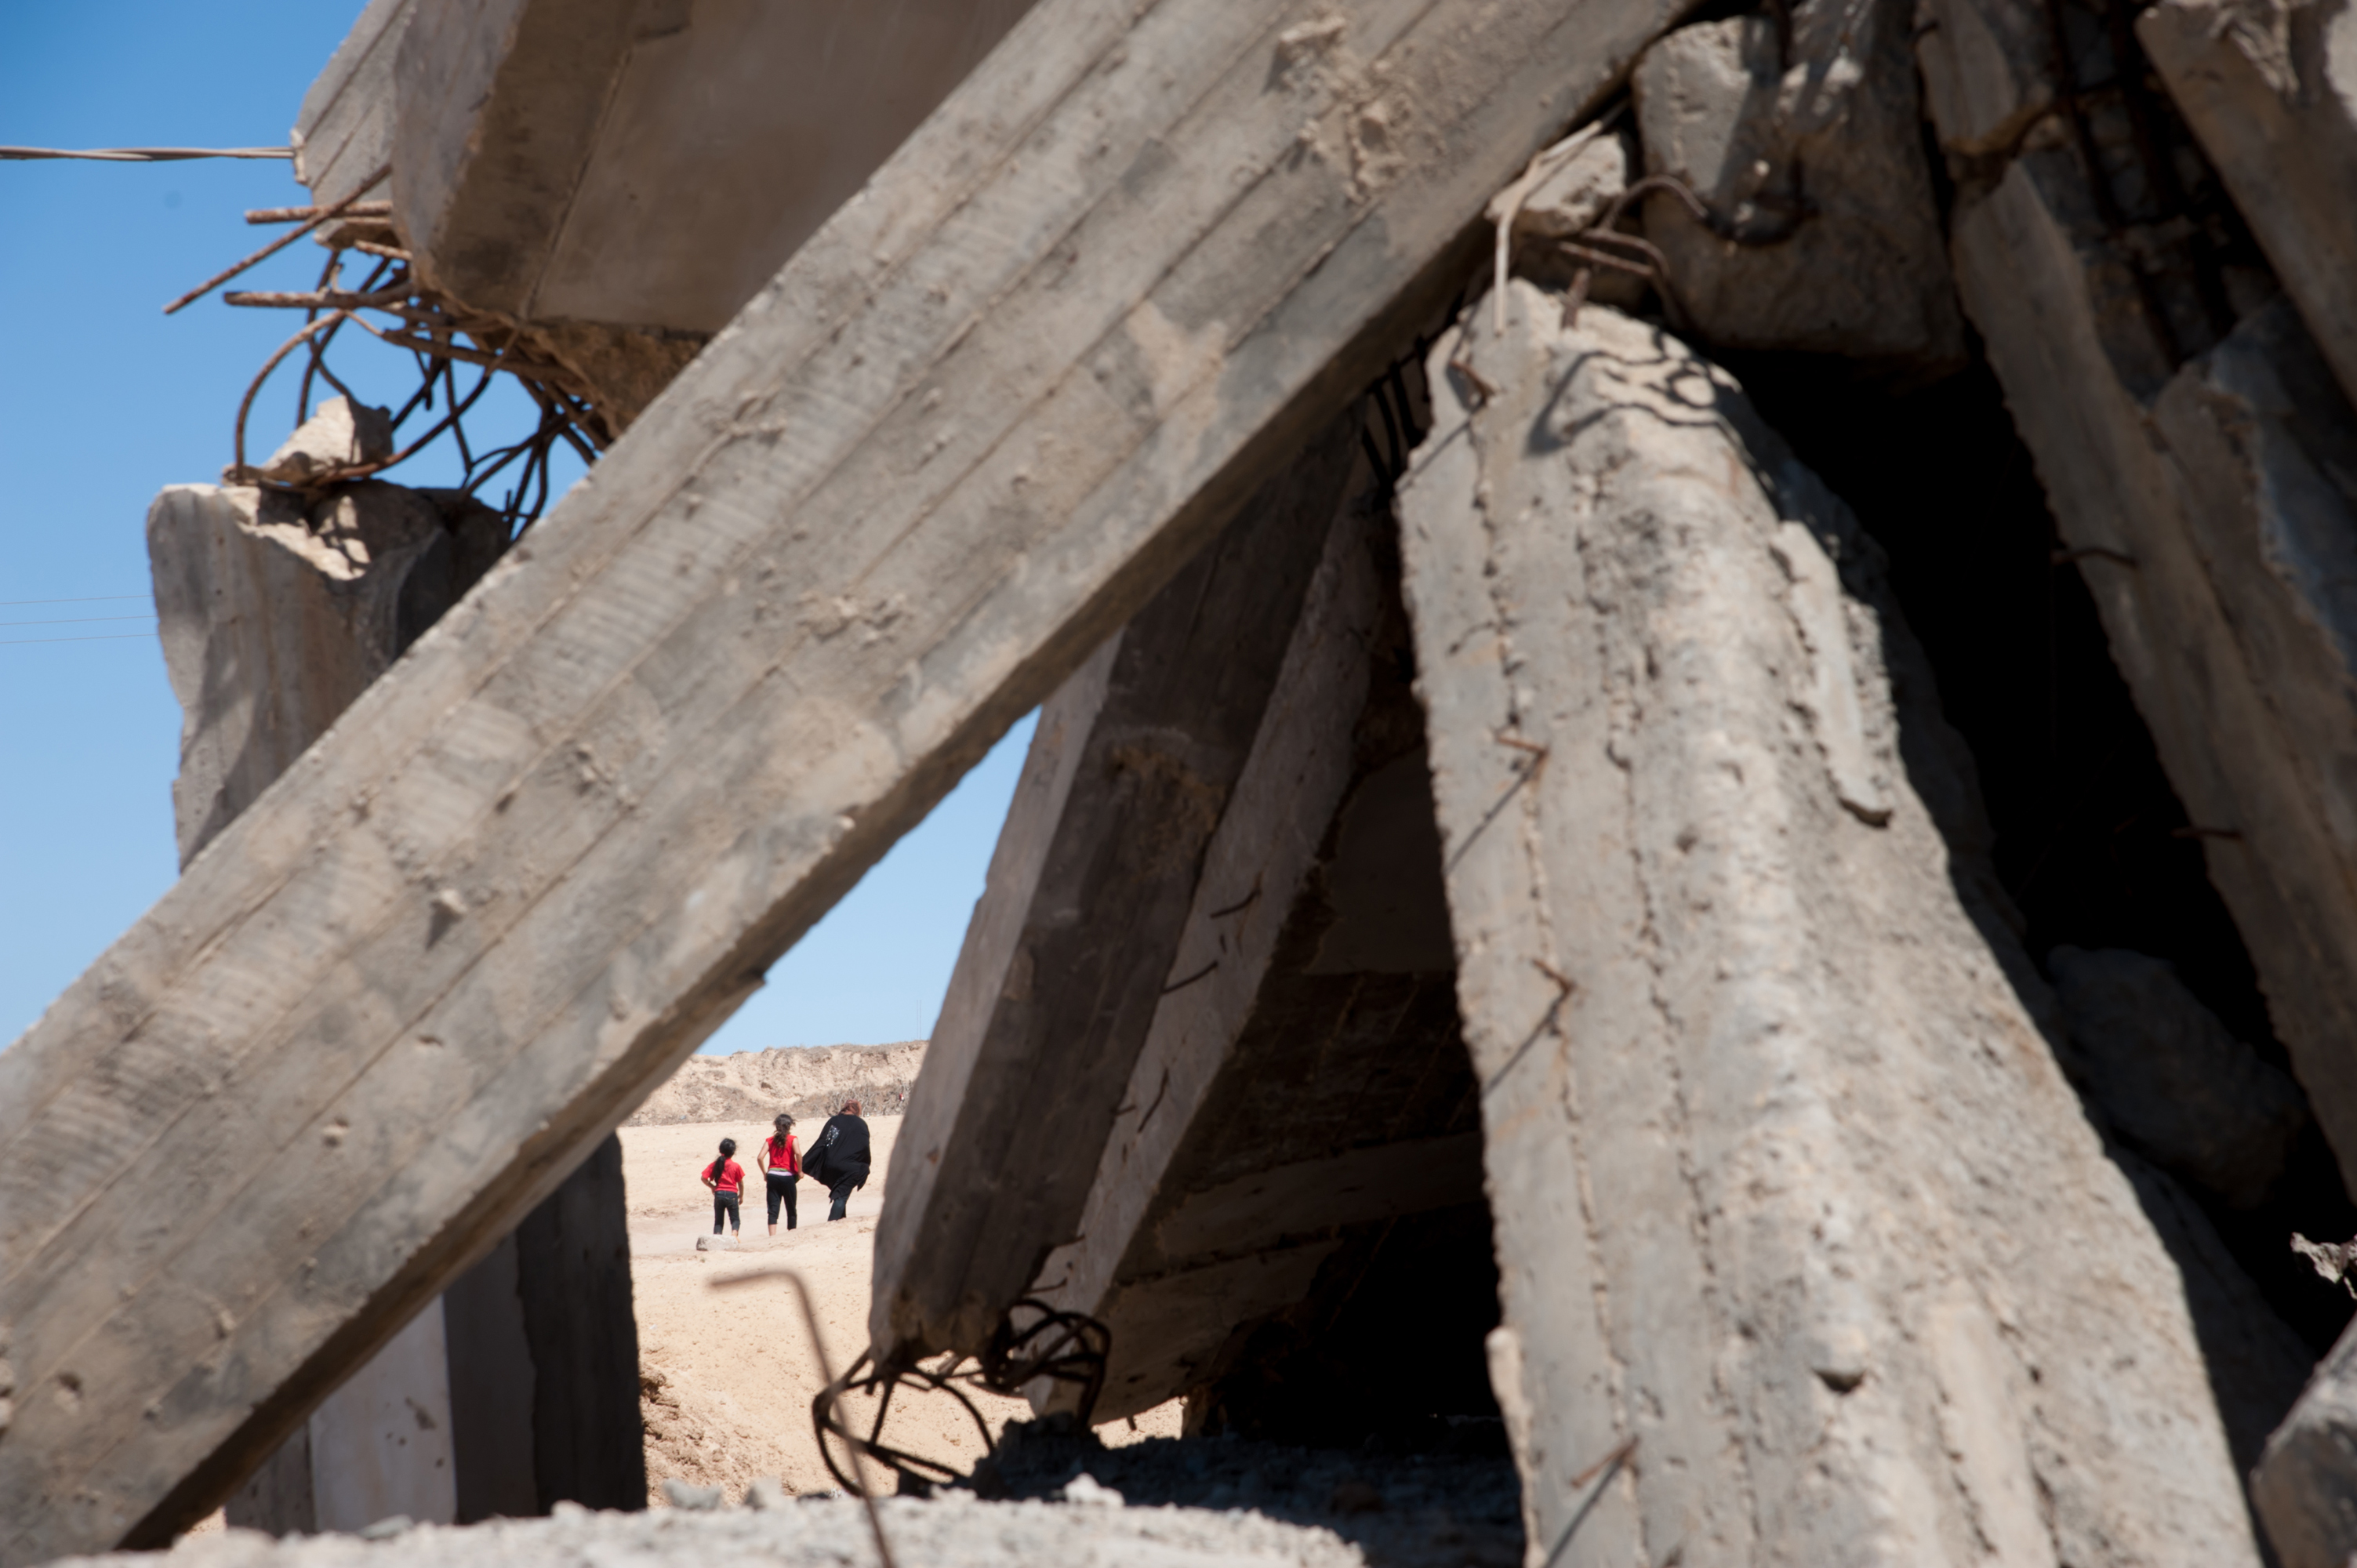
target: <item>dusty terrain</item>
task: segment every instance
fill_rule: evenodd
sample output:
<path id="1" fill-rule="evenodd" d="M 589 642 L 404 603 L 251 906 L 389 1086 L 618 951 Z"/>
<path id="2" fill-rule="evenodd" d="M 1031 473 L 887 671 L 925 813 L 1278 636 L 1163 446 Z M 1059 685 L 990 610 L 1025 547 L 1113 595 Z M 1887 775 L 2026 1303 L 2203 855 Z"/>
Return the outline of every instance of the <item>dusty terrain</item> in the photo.
<path id="1" fill-rule="evenodd" d="M 823 1384 L 788 1281 L 763 1272 L 790 1267 L 812 1288 L 830 1369 L 865 1348 L 874 1230 L 899 1116 L 870 1117 L 876 1149 L 875 1173 L 839 1222 L 826 1222 L 827 1194 L 810 1180 L 798 1186 L 801 1228 L 770 1238 L 752 1155 L 764 1125 L 756 1121 L 626 1126 L 621 1132 L 642 1374 L 651 1504 L 663 1507 L 662 1480 L 721 1486 L 733 1502 L 755 1477 L 777 1477 L 798 1494 L 834 1488 L 813 1437 L 810 1401 Z M 969 1469 L 985 1449 L 972 1419 L 947 1397 L 895 1398 L 886 1436 L 894 1445 Z M 734 1136 L 751 1187 L 741 1248 L 698 1252 L 695 1239 L 711 1230 L 711 1202 L 697 1176 L 725 1136 Z M 1178 1434 L 1179 1412 L 1175 1402 L 1100 1432 L 1108 1444 Z M 994 1434 L 1007 1420 L 1030 1414 L 1021 1401 L 978 1397 Z M 796 1128 L 805 1143 L 822 1123 L 813 1116 Z"/>

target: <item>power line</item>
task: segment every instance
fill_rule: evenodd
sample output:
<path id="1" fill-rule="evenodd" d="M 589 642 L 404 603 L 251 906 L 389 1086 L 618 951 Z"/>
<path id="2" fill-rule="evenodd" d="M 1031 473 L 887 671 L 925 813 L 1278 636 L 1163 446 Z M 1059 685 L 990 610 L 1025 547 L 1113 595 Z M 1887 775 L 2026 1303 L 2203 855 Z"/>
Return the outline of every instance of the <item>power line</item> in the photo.
<path id="1" fill-rule="evenodd" d="M 94 149 L 75 150 L 0 145 L 0 160 L 69 159 L 130 162 L 174 161 L 207 158 L 259 159 L 289 159 L 294 156 L 291 147 L 218 149 L 167 147 Z"/>
<path id="2" fill-rule="evenodd" d="M 118 596 L 100 596 L 67 598 L 32 599 L 17 601 L 0 601 L 0 607 L 13 607 L 21 606 L 98 602 L 130 599 L 143 599 L 149 596 L 146 593 Z"/>
<path id="3" fill-rule="evenodd" d="M 84 618 L 70 618 L 15 622 L 0 622 L 0 628 L 12 628 L 32 626 L 48 626 L 68 624 L 91 624 L 99 622 L 156 618 L 151 614 L 144 615 Z"/>
<path id="4" fill-rule="evenodd" d="M 32 639 L 0 639 L 0 646 L 23 646 L 42 643 L 70 642 L 89 640 L 139 639 L 153 639 L 158 635 L 153 631 L 137 634 L 105 634 L 91 636 Z"/>

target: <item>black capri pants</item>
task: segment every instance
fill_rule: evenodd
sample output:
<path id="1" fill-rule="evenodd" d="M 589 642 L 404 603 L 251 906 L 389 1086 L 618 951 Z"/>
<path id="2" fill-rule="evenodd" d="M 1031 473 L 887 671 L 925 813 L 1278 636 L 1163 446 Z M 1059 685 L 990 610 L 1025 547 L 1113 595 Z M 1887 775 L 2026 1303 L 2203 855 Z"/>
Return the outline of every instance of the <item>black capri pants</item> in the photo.
<path id="1" fill-rule="evenodd" d="M 797 1179 L 792 1174 L 771 1169 L 767 1176 L 767 1202 L 768 1222 L 772 1228 L 777 1224 L 781 1201 L 783 1205 L 788 1230 L 797 1228 L 796 1193 Z"/>

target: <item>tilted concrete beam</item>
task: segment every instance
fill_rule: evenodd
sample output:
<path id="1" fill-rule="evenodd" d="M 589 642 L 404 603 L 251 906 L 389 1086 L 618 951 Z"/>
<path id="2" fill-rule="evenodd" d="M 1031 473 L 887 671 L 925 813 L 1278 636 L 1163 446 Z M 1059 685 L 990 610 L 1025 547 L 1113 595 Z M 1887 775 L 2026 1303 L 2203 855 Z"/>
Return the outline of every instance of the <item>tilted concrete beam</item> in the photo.
<path id="1" fill-rule="evenodd" d="M 1478 1114 L 1456 1018 L 1451 956 L 1418 711 L 1405 683 L 1407 629 L 1383 543 L 1386 496 L 1369 488 L 1339 518 L 1268 714 L 1208 854 L 1151 1026 L 1125 1077 L 1070 1240 L 1049 1254 L 1034 1288 L 1050 1305 L 1099 1317 L 1111 1330 L 1111 1358 L 1098 1420 L 1131 1414 L 1215 1380 L 1224 1348 L 1274 1313 L 1305 1320 L 1331 1315 L 1367 1260 L 1352 1230 L 1480 1199 Z"/>
<path id="2" fill-rule="evenodd" d="M 1415 627 L 1466 1038 L 1479 1079 L 1504 1313 L 1490 1367 L 1522 1471 L 1531 1563 L 2257 1563 L 2258 1553 L 2177 1263 L 2087 1119 L 2040 1027 L 2052 1006 L 1971 863 L 1984 834 L 1964 748 L 1939 717 L 1932 678 L 1848 510 L 1761 425 L 1731 380 L 1663 331 L 1591 306 L 1566 328 L 1558 300 L 1515 283 L 1502 334 L 1484 304 L 1431 355 L 1436 424 L 1400 494 L 1405 592 Z"/>
<path id="3" fill-rule="evenodd" d="M 1356 414 L 1334 422 L 1291 468 L 1264 485 L 1216 544 L 1198 557 L 1049 700 L 915 1087 L 889 1180 L 893 1197 L 878 1224 L 871 1311 L 871 1341 L 887 1360 L 984 1346 L 1053 1247 L 1074 1232 L 1093 1170 L 1178 946 L 1205 854 L 1265 717 L 1339 498 L 1359 456 Z"/>

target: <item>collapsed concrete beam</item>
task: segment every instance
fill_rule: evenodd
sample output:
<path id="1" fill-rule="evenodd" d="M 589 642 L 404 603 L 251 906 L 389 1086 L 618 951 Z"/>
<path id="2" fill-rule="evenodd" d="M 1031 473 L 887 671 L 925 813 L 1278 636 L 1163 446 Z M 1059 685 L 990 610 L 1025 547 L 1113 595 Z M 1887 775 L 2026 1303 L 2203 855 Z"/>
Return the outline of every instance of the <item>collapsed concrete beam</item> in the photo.
<path id="1" fill-rule="evenodd" d="M 2341 9 L 2273 0 L 2234 5 L 2215 0 L 2166 0 L 2141 12 L 2136 29 L 2165 84 L 2231 191 L 2236 206 L 2292 297 L 2350 401 L 2357 401 L 2357 304 L 2346 284 L 2357 253 L 2357 59 L 2345 41 L 2351 25 Z"/>
<path id="2" fill-rule="evenodd" d="M 1662 332 L 1594 307 L 1564 328 L 1558 301 L 1516 283 L 1502 338 L 1481 306 L 1431 354 L 1436 424 L 1400 493 L 1405 581 L 1427 714 L 1466 1038 L 1480 1079 L 1504 1314 L 1491 1365 L 1523 1478 L 1532 1562 L 2256 1563 L 2256 1547 L 2173 1265 L 2060 1072 L 2034 1012 L 2051 1008 L 2005 926 L 1970 890 L 1924 800 L 1975 812 L 1966 765 L 1847 510 L 1761 428 L 1732 381 Z"/>
<path id="3" fill-rule="evenodd" d="M 716 331 L 889 156 L 1029 8 L 1030 0 L 918 0 L 880 9 L 852 0 L 696 6 L 668 0 L 417 0 L 389 89 L 394 208 L 424 275 L 476 307 L 530 320 L 607 323 L 705 334 Z"/>
<path id="4" fill-rule="evenodd" d="M 1403 680 L 1406 630 L 1394 589 L 1379 563 L 1379 493 L 1366 489 L 1341 510 L 1252 752 L 1207 853 L 1148 1031 L 1134 1054 L 1080 1210 L 1033 1288 L 1049 1305 L 1099 1317 L 1111 1330 L 1112 1354 L 1097 1419 L 1130 1415 L 1211 1380 L 1222 1346 L 1271 1313 L 1319 1310 L 1313 1289 L 1354 1228 L 1480 1199 L 1478 1139 L 1451 992 L 1449 952 L 1417 715 Z"/>
<path id="5" fill-rule="evenodd" d="M 0 1564 L 118 1542 L 157 1543 L 204 1513 L 344 1375 L 534 1205 L 760 981 L 761 973 L 1005 730 L 1141 606 L 1373 371 L 1470 252 L 1481 201 L 1603 93 L 1672 12 L 1665 0 L 1460 0 L 1359 11 L 1046 0 L 512 552 L 194 864 L 178 885 L 0 1058 L 0 1305 L 21 1395 L 0 1441 Z"/>
<path id="6" fill-rule="evenodd" d="M 2092 181 L 2041 53 L 2005 54 L 1986 40 L 2038 34 L 2044 13 L 2015 0 L 1934 0 L 1921 52 L 1938 132 L 1954 167 L 1970 173 L 1951 227 L 1959 286 L 2140 712 L 2257 970 L 2274 1023 L 2348 1180 L 2357 1166 L 2357 609 L 2345 603 L 2345 556 L 2357 507 L 2337 473 L 2357 451 L 2357 421 L 2296 317 L 2280 305 L 2257 306 L 2219 329 L 2192 303 L 2212 263 L 2200 231 L 2118 228 L 2118 199 Z M 2089 99 L 2077 110 L 2093 117 L 2114 112 Z M 2126 131 L 2090 122 L 2110 142 Z"/>
<path id="7" fill-rule="evenodd" d="M 1225 532 L 1048 701 L 914 1089 L 890 1176 L 893 1198 L 878 1223 L 871 1298 L 871 1339 L 887 1360 L 983 1346 L 1037 1273 L 1049 1249 L 1073 1232 L 1093 1169 L 1168 976 L 1204 856 L 1265 714 L 1339 498 L 1360 456 L 1356 413 L 1332 423 L 1293 467 L 1265 483 Z"/>

